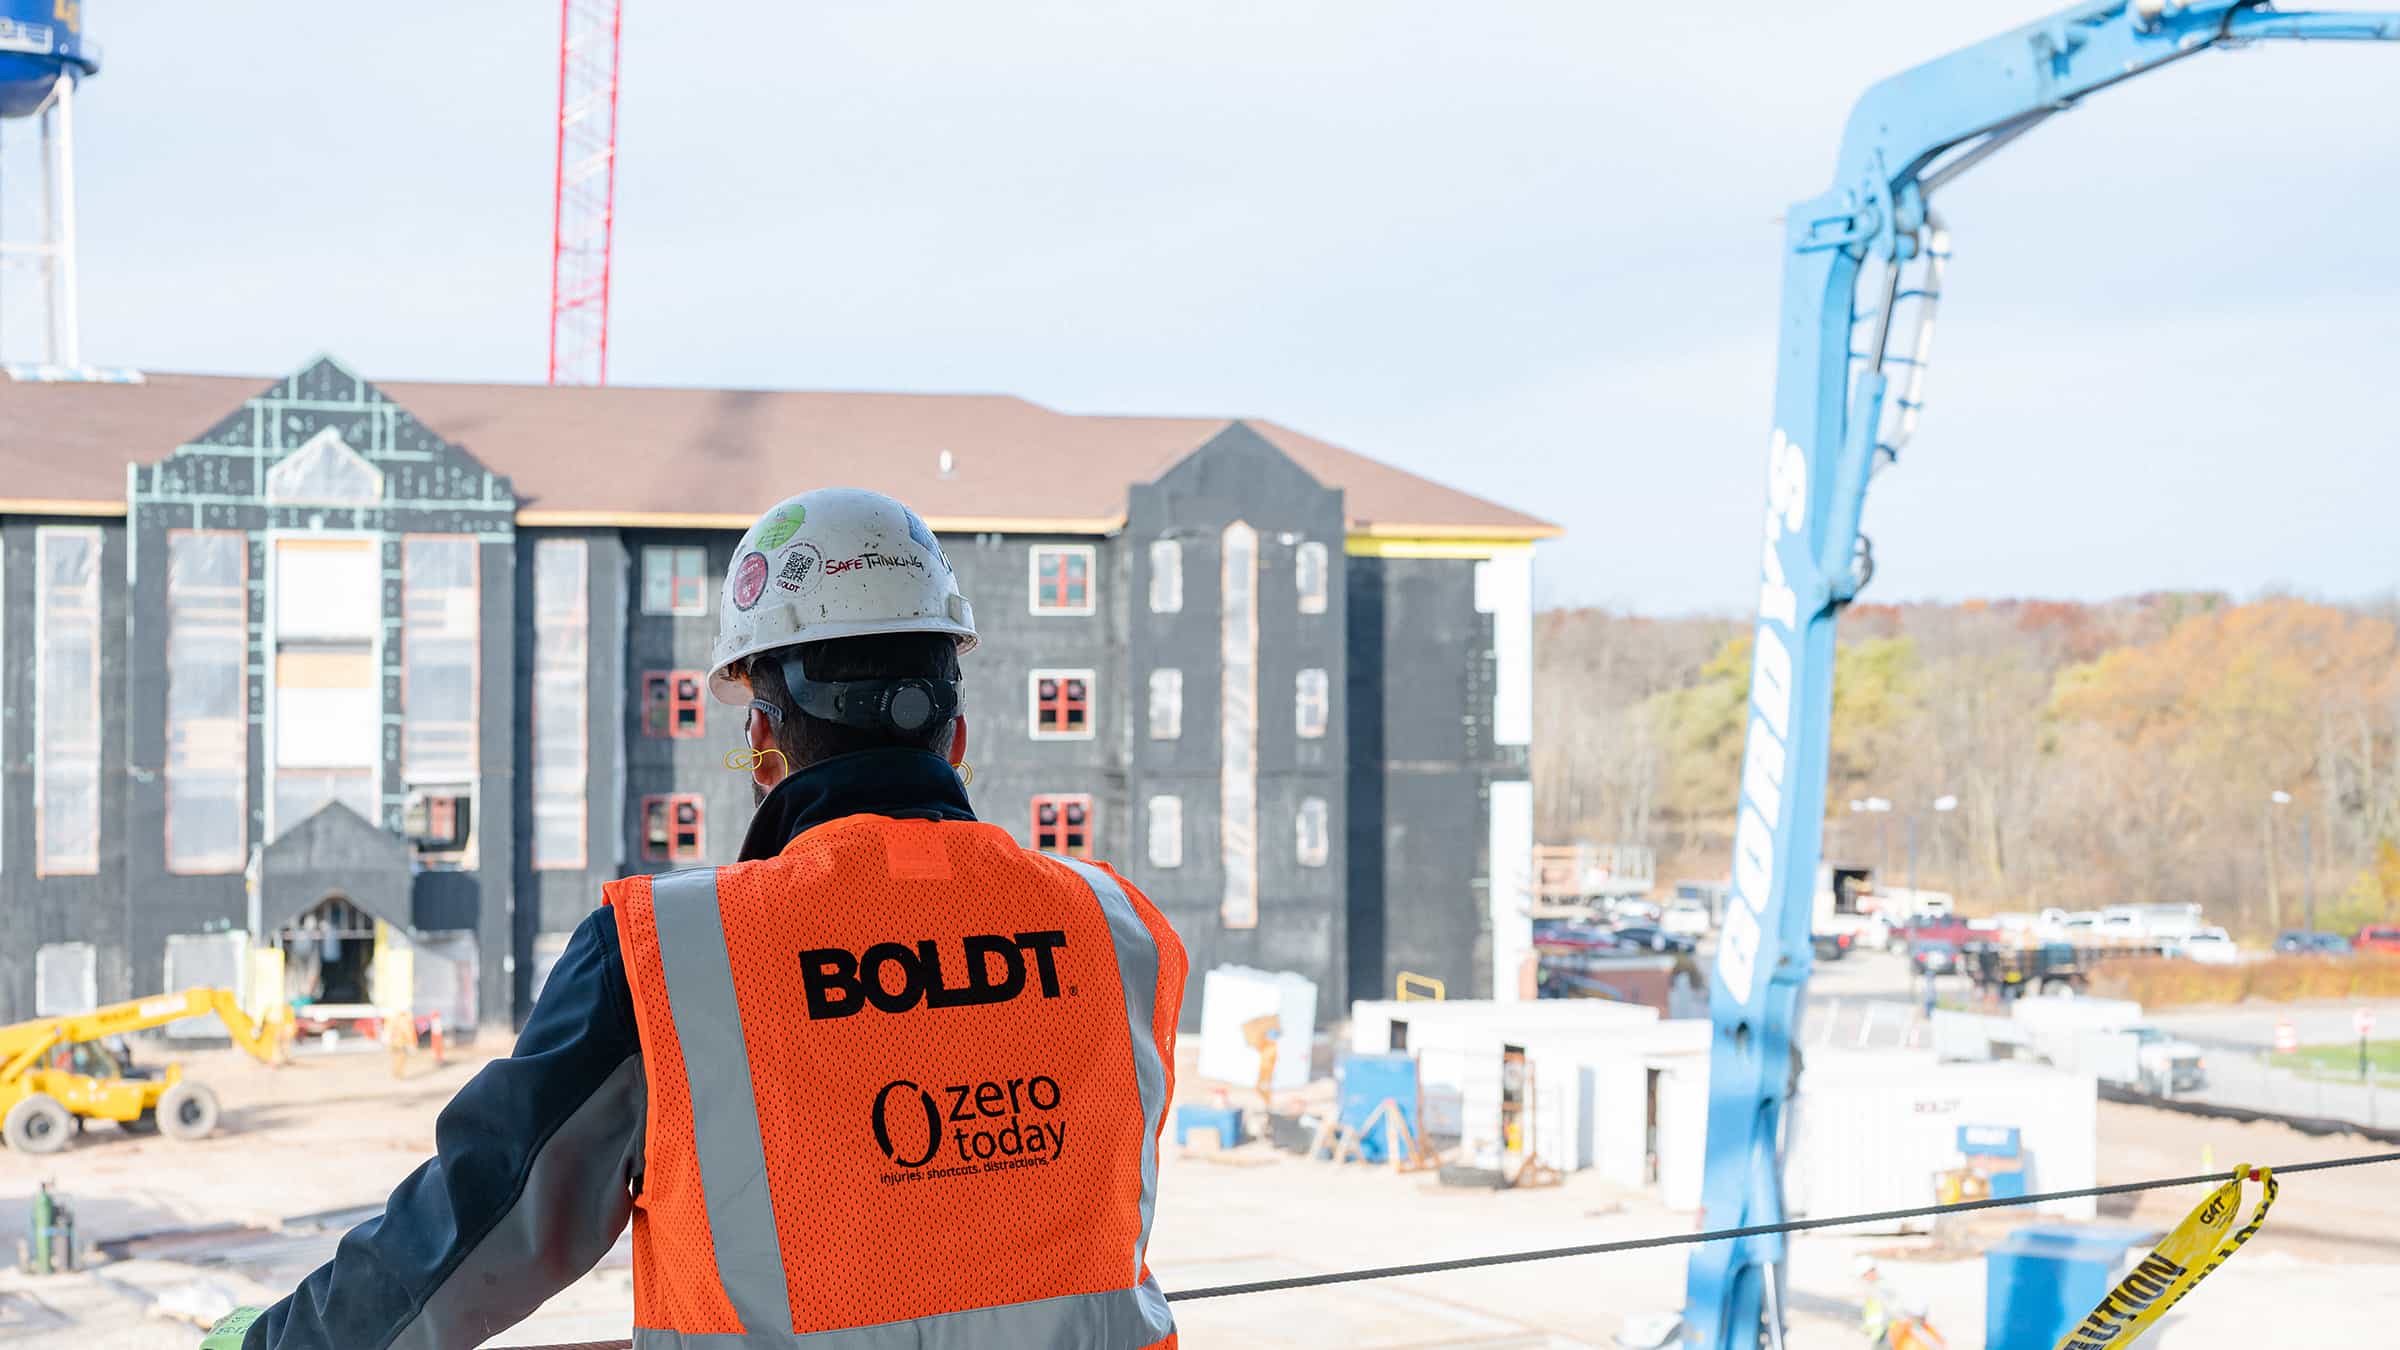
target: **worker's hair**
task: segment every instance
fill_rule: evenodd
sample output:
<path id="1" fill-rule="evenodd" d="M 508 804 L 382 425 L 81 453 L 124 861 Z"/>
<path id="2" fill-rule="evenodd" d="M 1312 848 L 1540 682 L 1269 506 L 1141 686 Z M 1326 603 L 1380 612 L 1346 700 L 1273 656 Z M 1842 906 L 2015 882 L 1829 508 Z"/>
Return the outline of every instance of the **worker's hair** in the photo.
<path id="1" fill-rule="evenodd" d="M 748 677 L 753 697 L 776 707 L 783 714 L 776 725 L 775 742 L 794 770 L 843 754 L 879 748 L 925 749 L 944 754 L 949 750 L 954 719 L 947 719 L 915 737 L 830 722 L 800 712 L 783 677 L 782 658 L 797 651 L 808 678 L 819 682 L 911 678 L 954 683 L 961 677 L 955 638 L 941 633 L 897 633 L 827 640 L 763 653 L 748 662 Z"/>

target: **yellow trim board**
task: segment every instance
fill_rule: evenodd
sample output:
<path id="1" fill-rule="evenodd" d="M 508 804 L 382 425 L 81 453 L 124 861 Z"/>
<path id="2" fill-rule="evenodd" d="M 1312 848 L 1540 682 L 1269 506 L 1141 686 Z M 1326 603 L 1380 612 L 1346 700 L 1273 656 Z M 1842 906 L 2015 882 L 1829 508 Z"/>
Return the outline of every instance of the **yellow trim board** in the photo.
<path id="1" fill-rule="evenodd" d="M 1534 547 L 1532 540 L 1489 540 L 1423 537 L 1411 538 L 1376 537 L 1353 534 L 1348 537 L 1345 550 L 1349 555 L 1371 557 L 1480 560 L 1531 553 Z"/>
<path id="2" fill-rule="evenodd" d="M 30 499 L 0 498 L 0 515 L 90 516 L 97 517 L 123 517 L 128 511 L 123 500 Z"/>
<path id="3" fill-rule="evenodd" d="M 748 530 L 757 516 L 693 512 L 638 512 L 568 509 L 524 509 L 515 514 L 519 527 L 706 529 Z M 924 517 L 928 527 L 940 533 L 997 533 L 1103 535 L 1118 532 L 1125 523 L 1122 516 L 1102 518 L 1030 518 L 932 515 Z"/>
<path id="4" fill-rule="evenodd" d="M 1369 522 L 1351 527 L 1352 537 L 1463 540 L 1487 540 L 1521 543 L 1563 536 L 1563 527 L 1538 522 L 1528 525 L 1499 526 L 1485 525 L 1457 525 L 1437 523 Z"/>

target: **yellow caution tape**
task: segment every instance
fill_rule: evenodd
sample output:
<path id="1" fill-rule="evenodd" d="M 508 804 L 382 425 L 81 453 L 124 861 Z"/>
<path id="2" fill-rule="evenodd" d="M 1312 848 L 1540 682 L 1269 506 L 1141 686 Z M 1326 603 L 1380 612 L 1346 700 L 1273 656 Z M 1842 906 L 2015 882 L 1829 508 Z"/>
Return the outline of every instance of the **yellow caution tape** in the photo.
<path id="1" fill-rule="evenodd" d="M 2261 1227 L 2279 1189 L 2270 1168 L 2253 1169 L 2245 1164 L 2234 1169 L 2230 1180 L 2216 1188 L 2121 1281 L 2077 1327 L 2063 1338 L 2054 1350 L 2108 1350 L 2130 1346 L 2173 1305 L 2242 1246 Z M 2264 1190 L 2246 1225 L 2228 1234 L 2240 1210 L 2243 1180 L 2260 1180 Z"/>

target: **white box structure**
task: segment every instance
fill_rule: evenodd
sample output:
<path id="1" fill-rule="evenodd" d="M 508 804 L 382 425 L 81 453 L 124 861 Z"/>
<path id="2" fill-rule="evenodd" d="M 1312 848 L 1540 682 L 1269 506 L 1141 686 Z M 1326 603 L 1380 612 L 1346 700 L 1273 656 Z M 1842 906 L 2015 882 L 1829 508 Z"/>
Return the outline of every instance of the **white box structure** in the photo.
<path id="1" fill-rule="evenodd" d="M 2020 1130 L 2028 1192 L 2081 1189 L 2097 1185 L 2097 1087 L 2094 1077 L 2027 1062 L 1941 1063 L 1929 1052 L 1816 1052 L 1809 1055 L 1797 1107 L 1797 1127 L 1786 1170 L 1786 1201 L 1794 1217 L 1868 1212 L 1933 1204 L 1935 1173 L 1961 1165 L 1956 1133 L 1962 1124 L 2010 1127 Z M 2038 1205 L 2038 1213 L 2087 1221 L 2097 1216 L 2096 1199 L 2086 1198 Z"/>
<path id="2" fill-rule="evenodd" d="M 1298 1090 L 1309 1082 L 1317 993 L 1315 983 L 1299 975 L 1227 965 L 1207 971 L 1202 984 L 1201 1039 L 1196 1068 L 1201 1076 L 1243 1086 L 1255 1085 L 1259 1074 L 1259 1052 L 1251 1047 L 1244 1033 L 1244 1025 L 1257 1017 L 1278 1016 L 1277 1053 L 1270 1085 L 1275 1090 Z"/>

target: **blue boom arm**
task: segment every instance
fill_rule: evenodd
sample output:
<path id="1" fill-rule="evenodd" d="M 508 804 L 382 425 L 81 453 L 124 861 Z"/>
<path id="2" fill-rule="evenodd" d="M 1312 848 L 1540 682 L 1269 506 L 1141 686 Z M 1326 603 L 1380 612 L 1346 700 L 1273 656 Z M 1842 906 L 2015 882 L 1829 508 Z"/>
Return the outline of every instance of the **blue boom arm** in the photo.
<path id="1" fill-rule="evenodd" d="M 2261 4 L 2134 2 L 2085 4 L 1892 77 L 1867 90 L 1849 119 L 1831 192 L 1796 204 L 1787 215 L 1774 432 L 1771 439 L 1751 691 L 1728 905 L 1712 978 L 1713 1035 L 1704 1199 L 1708 1229 L 1772 1225 L 1784 1219 L 1782 1157 L 1799 1069 L 1794 1049 L 1808 973 L 1830 729 L 1836 617 L 1872 574 L 1872 553 L 1859 527 L 1869 477 L 1882 461 L 1894 461 L 1915 426 L 1947 241 L 1927 202 L 1937 188 L 2040 122 L 2100 90 L 2213 47 L 2266 39 L 2400 41 L 2400 14 L 2280 12 Z M 1706 1350 L 1748 1350 L 1782 1343 L 1784 1237 L 1769 1235 L 1703 1245 L 1688 1261 L 1685 1345 Z M 1894 312 L 1914 309 L 1914 342 L 1895 351 Z M 1880 285 L 1860 294 L 1868 263 L 1881 263 Z"/>

